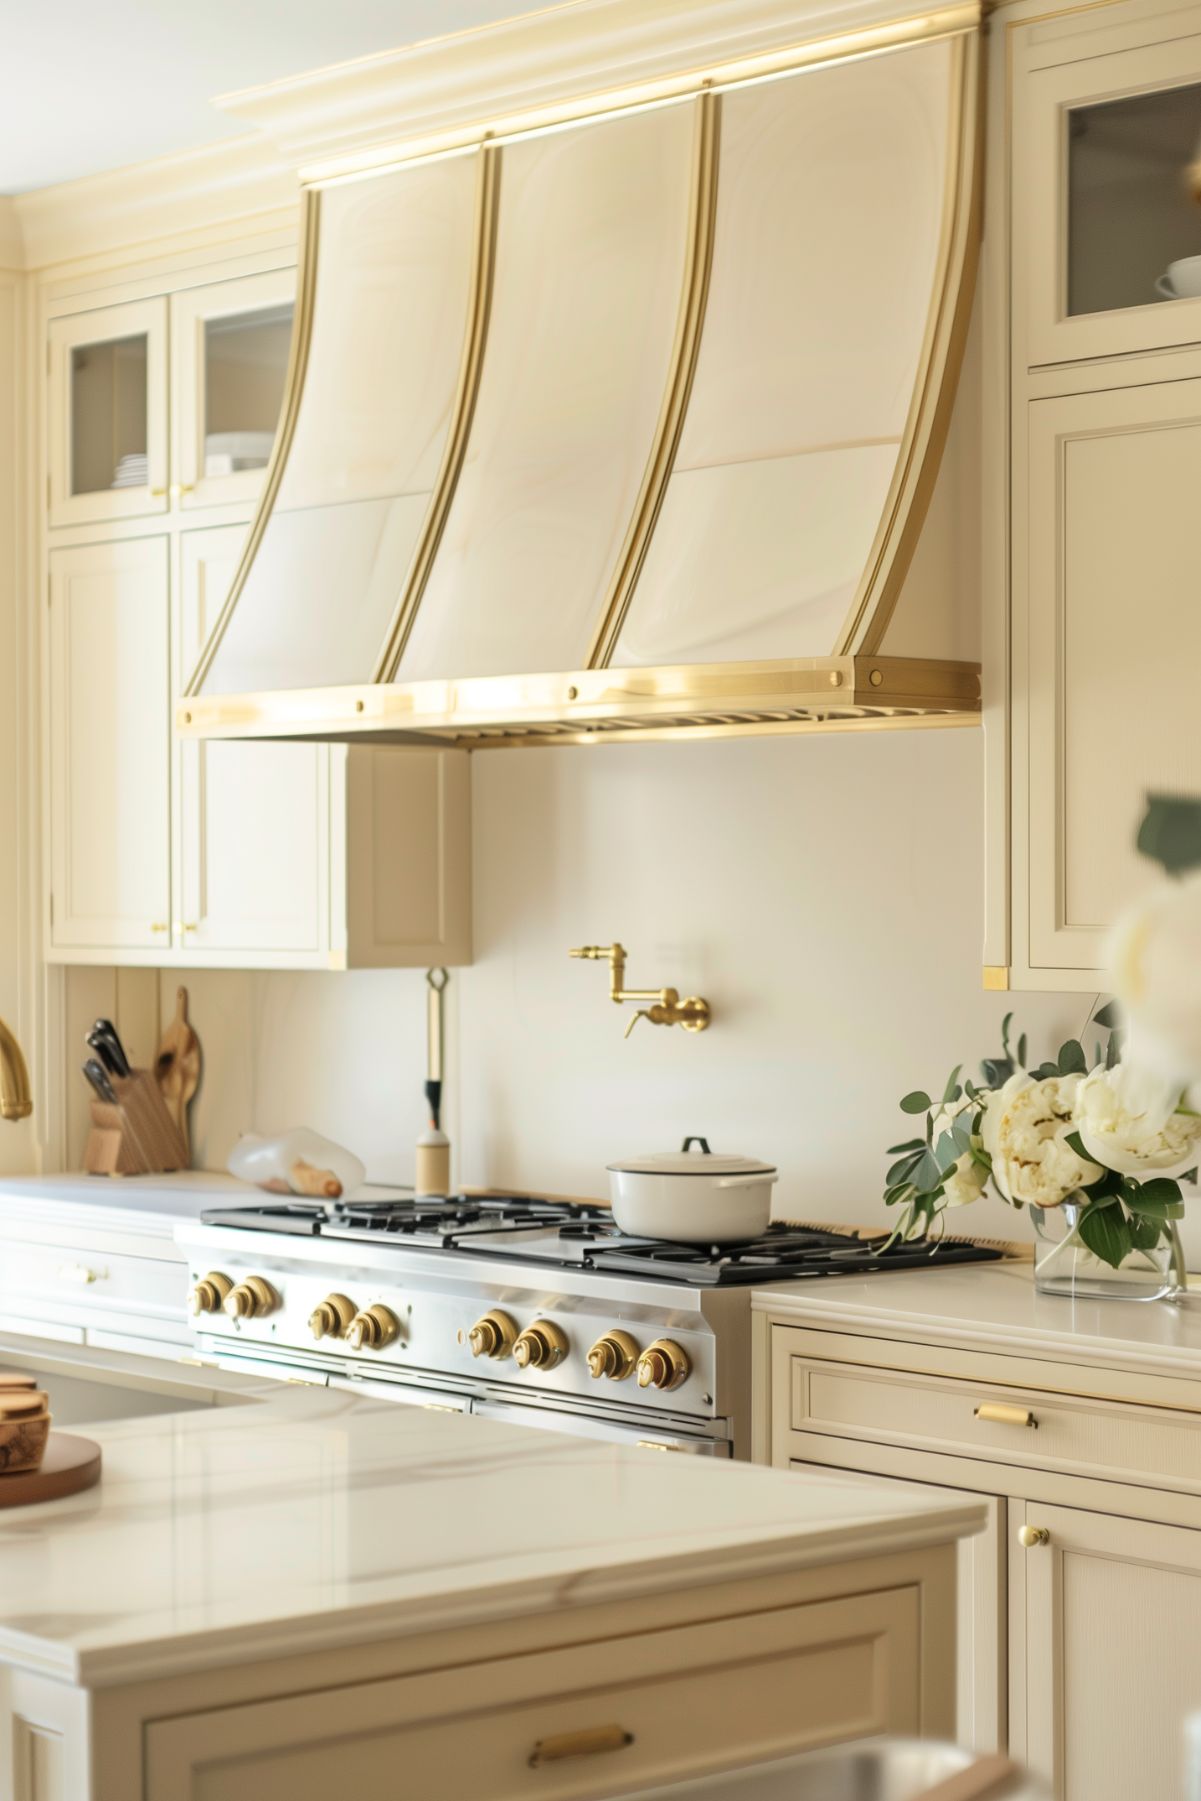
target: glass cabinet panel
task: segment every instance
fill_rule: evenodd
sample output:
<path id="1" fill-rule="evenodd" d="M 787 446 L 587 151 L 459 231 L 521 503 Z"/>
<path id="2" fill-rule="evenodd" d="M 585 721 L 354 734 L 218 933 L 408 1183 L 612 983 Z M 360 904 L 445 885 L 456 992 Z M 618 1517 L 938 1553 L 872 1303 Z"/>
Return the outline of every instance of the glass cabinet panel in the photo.
<path id="1" fill-rule="evenodd" d="M 48 433 L 51 527 L 163 511 L 167 504 L 166 379 L 166 300 L 155 298 L 51 319 L 48 330 L 50 359 Z"/>
<path id="2" fill-rule="evenodd" d="M 830 655 L 836 648 L 884 514 L 914 393 L 938 274 L 956 63 L 944 40 L 736 90 L 723 96 L 717 214 L 709 297 L 689 407 L 658 524 L 612 660 L 613 666 L 687 664 Z"/>
<path id="3" fill-rule="evenodd" d="M 1146 92 L 1067 110 L 1068 171 L 1067 214 L 1067 314 L 1088 314 L 1201 296 L 1201 87 L 1200 83 Z"/>
<path id="4" fill-rule="evenodd" d="M 474 242 L 479 157 L 476 153 L 322 191 L 319 197 L 319 253 L 308 367 L 279 492 L 243 589 L 205 680 L 204 693 L 221 694 L 361 681 L 371 672 L 406 582 L 446 444 L 466 332 Z M 247 342 L 266 349 L 261 332 Z"/>
<path id="5" fill-rule="evenodd" d="M 269 459 L 283 395 L 292 326 L 293 308 L 291 302 L 259 311 L 206 320 L 204 328 L 204 474 L 211 477 L 264 468 Z"/>

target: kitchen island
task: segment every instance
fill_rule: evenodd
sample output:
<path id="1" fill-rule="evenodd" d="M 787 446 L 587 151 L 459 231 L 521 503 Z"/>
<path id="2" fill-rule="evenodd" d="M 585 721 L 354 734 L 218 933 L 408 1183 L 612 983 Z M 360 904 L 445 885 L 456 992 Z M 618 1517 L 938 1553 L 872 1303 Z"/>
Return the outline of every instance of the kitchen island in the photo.
<path id="1" fill-rule="evenodd" d="M 981 1528 L 984 1511 L 975 1500 L 816 1471 L 810 1480 L 301 1388 L 246 1406 L 116 1422 L 97 1429 L 106 1457 L 102 1485 L 76 1498 L 0 1515 L 0 1782 L 21 1801 L 257 1801 L 267 1794 L 312 1801 L 338 1793 L 407 1792 L 422 1798 L 609 1795 L 678 1776 L 883 1730 L 944 1734 L 952 1731 L 956 1540 Z"/>

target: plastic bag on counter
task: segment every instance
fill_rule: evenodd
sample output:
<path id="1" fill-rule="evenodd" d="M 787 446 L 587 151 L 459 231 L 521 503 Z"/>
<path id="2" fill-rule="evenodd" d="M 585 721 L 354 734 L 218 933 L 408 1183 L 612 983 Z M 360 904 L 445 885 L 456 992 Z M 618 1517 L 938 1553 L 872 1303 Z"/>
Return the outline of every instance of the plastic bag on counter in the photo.
<path id="1" fill-rule="evenodd" d="M 349 1151 L 307 1128 L 298 1128 L 271 1138 L 250 1134 L 241 1136 L 230 1155 L 227 1167 L 233 1175 L 270 1193 L 301 1196 L 322 1200 L 338 1200 L 363 1185 L 366 1173 L 364 1164 Z"/>

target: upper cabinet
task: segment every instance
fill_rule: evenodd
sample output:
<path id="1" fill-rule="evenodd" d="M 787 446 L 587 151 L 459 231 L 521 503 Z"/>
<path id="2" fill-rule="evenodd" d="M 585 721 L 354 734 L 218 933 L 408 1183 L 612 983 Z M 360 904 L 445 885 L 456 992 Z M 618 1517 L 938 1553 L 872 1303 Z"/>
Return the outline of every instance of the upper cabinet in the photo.
<path id="1" fill-rule="evenodd" d="M 1017 62 L 1013 141 L 1018 162 L 1015 190 L 1015 277 L 1024 312 L 1026 358 L 1030 366 L 1201 343 L 1201 33 L 1179 32 L 1188 12 L 1173 15 L 1174 23 L 1146 18 L 1140 35 L 1165 41 L 1139 41 L 1114 21 L 1087 21 L 1073 38 L 1081 59 L 1065 60 L 1062 34 L 1049 46 L 1036 35 Z M 1132 11 L 1125 6 L 1105 10 L 1115 15 Z"/>
<path id="2" fill-rule="evenodd" d="M 109 306 L 52 321 L 49 330 L 48 450 L 48 516 L 51 527 L 122 519 L 165 511 L 168 504 L 167 385 L 167 300 L 158 297 Z"/>

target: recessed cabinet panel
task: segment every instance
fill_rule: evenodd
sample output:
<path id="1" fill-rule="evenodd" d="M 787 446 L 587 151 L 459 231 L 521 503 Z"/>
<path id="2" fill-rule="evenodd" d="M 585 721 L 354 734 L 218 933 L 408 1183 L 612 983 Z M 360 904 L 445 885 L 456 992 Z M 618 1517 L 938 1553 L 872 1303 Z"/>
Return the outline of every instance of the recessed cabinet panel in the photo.
<path id="1" fill-rule="evenodd" d="M 1027 357 L 1031 365 L 1201 342 L 1201 37 L 1196 36 L 1034 71 L 1015 88 L 1015 272 L 1019 294 L 1025 288 Z"/>
<path id="2" fill-rule="evenodd" d="M 1197 494 L 1201 492 L 1201 380 L 1036 401 L 1029 408 L 1029 592 L 1015 584 L 1015 665 L 1025 697 L 1026 778 L 1015 781 L 1015 841 L 1028 840 L 1029 956 L 1033 967 L 1091 970 L 1104 968 L 1106 935 L 1121 909 L 1154 878 L 1154 870 L 1133 848 L 1147 790 L 1194 793 L 1201 790 L 1201 742 L 1195 729 L 1197 671 L 1201 666 L 1201 542 L 1196 529 Z"/>
<path id="3" fill-rule="evenodd" d="M 173 473 L 178 501 L 185 508 L 256 499 L 272 449 L 284 391 L 291 337 L 295 272 L 290 269 L 190 289 L 171 298 L 171 344 L 174 409 Z"/>
<path id="4" fill-rule="evenodd" d="M 328 190 L 319 197 L 319 250 L 309 364 L 279 491 L 265 534 L 203 688 L 211 694 L 360 681 L 375 663 L 406 580 L 446 444 L 465 339 L 473 255 L 479 157 L 474 154 Z"/>
<path id="5" fill-rule="evenodd" d="M 178 874 L 181 913 L 177 935 L 185 950 L 200 959 L 213 952 L 320 953 L 329 938 L 329 752 L 325 746 L 189 741 L 179 743 L 180 787 Z M 235 526 L 185 532 L 180 539 L 179 626 L 175 673 L 177 684 L 186 680 L 222 604 L 244 543 L 245 527 Z"/>
<path id="6" fill-rule="evenodd" d="M 52 902 L 51 952 L 78 947 L 167 949 L 170 943 L 170 718 L 168 701 L 169 567 L 167 538 L 159 536 L 52 552 L 50 560 L 50 753 Z"/>
<path id="7" fill-rule="evenodd" d="M 692 102 L 519 143 L 502 150 L 494 296 L 481 384 L 464 466 L 430 581 L 399 671 L 399 680 L 543 672 L 581 667 L 600 619 L 642 483 L 667 385 L 682 294 L 698 107 Z"/>
<path id="8" fill-rule="evenodd" d="M 122 518 L 164 510 L 167 503 L 167 456 L 165 416 L 166 301 L 156 299 L 103 308 L 50 322 L 50 370 L 48 426 L 51 526 Z"/>
<path id="9" fill-rule="evenodd" d="M 718 203 L 709 298 L 691 398 L 663 510 L 613 660 L 617 664 L 656 664 L 827 655 L 835 650 L 880 524 L 911 406 L 939 270 L 953 112 L 955 52 L 940 41 L 733 92 L 722 97 Z"/>

